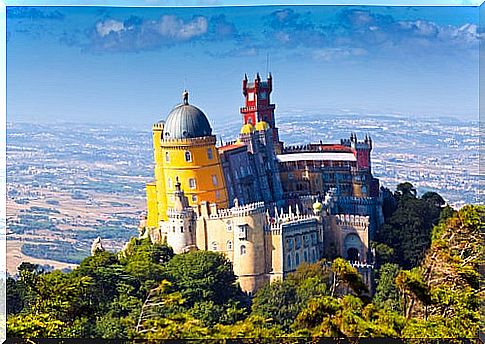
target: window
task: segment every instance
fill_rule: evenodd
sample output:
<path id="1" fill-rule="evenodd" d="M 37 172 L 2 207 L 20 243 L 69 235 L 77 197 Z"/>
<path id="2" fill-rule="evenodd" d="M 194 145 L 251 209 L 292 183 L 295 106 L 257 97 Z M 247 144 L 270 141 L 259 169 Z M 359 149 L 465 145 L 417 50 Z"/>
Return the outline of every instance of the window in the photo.
<path id="1" fill-rule="evenodd" d="M 247 230 L 246 225 L 239 225 L 238 228 L 238 236 L 240 240 L 247 240 Z"/>
<path id="2" fill-rule="evenodd" d="M 196 180 L 194 178 L 190 178 L 189 181 L 189 186 L 191 189 L 195 189 L 196 187 Z"/>
<path id="3" fill-rule="evenodd" d="M 249 92 L 248 95 L 248 101 L 254 101 L 254 94 L 253 92 Z"/>
<path id="4" fill-rule="evenodd" d="M 246 253 L 246 247 L 245 245 L 241 245 L 240 248 L 240 253 L 241 255 L 245 255 Z"/>
<path id="5" fill-rule="evenodd" d="M 291 256 L 289 253 L 287 256 L 288 266 L 288 267 L 290 270 L 292 265 L 291 262 L 292 264 L 291 260 Z"/>
<path id="6" fill-rule="evenodd" d="M 228 240 L 226 244 L 226 249 L 229 251 L 233 249 L 232 246 L 232 241 L 230 240 Z"/>
<path id="7" fill-rule="evenodd" d="M 170 162 L 170 156 L 169 152 L 165 152 L 165 160 L 166 162 Z"/>
<path id="8" fill-rule="evenodd" d="M 218 184 L 218 180 L 216 175 L 212 175 L 212 182 L 214 186 L 217 186 Z"/>
<path id="9" fill-rule="evenodd" d="M 167 181 L 168 188 L 171 189 L 173 188 L 173 182 L 171 178 L 169 177 Z"/>
<path id="10" fill-rule="evenodd" d="M 298 266 L 300 263 L 300 258 L 299 253 L 296 253 L 295 256 L 295 266 Z"/>
<path id="11" fill-rule="evenodd" d="M 220 195 L 221 197 L 220 192 L 218 189 L 216 192 L 216 199 L 220 199 Z"/>
<path id="12" fill-rule="evenodd" d="M 189 232 L 192 232 L 192 227 L 190 224 L 188 227 Z"/>
<path id="13" fill-rule="evenodd" d="M 184 231 L 184 227 L 182 226 L 180 226 L 180 230 L 182 234 Z"/>
<path id="14" fill-rule="evenodd" d="M 197 202 L 197 195 L 194 195 L 194 193 L 191 197 L 193 202 Z"/>
<path id="15" fill-rule="evenodd" d="M 212 148 L 208 148 L 207 152 L 207 156 L 209 160 L 212 160 L 213 158 L 213 153 Z"/>
<path id="16" fill-rule="evenodd" d="M 226 230 L 228 231 L 232 231 L 232 223 L 231 221 L 227 221 L 226 224 Z"/>
<path id="17" fill-rule="evenodd" d="M 173 226 L 172 231 L 175 232 L 175 226 Z"/>
<path id="18" fill-rule="evenodd" d="M 192 160 L 191 154 L 190 151 L 185 151 L 185 161 L 187 162 L 191 162 Z"/>
<path id="19" fill-rule="evenodd" d="M 301 247 L 301 237 L 296 237 L 295 240 L 295 245 L 296 249 L 300 249 Z"/>
<path id="20" fill-rule="evenodd" d="M 308 260 L 308 256 L 307 251 L 304 251 L 304 261 L 307 262 Z"/>
<path id="21" fill-rule="evenodd" d="M 216 251 L 218 250 L 218 246 L 217 242 L 213 241 L 211 244 L 211 249 L 212 251 Z"/>

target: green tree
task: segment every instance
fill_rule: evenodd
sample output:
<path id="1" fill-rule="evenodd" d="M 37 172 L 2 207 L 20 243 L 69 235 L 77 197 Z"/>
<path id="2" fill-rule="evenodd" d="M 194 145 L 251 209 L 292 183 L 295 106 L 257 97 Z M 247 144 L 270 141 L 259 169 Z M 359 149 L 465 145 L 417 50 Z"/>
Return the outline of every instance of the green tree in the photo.
<path id="1" fill-rule="evenodd" d="M 216 304 L 221 305 L 232 299 L 242 299 L 243 295 L 240 289 L 236 283 L 236 277 L 233 271 L 231 262 L 222 254 L 208 251 L 195 251 L 190 253 L 176 255 L 167 263 L 163 267 L 161 274 L 163 278 L 172 283 L 174 291 L 179 291 L 186 302 L 187 307 L 192 307 L 196 302 L 207 301 L 212 301 Z"/>
<path id="2" fill-rule="evenodd" d="M 401 300 L 398 288 L 395 281 L 400 269 L 398 265 L 388 263 L 381 266 L 379 270 L 379 274 L 377 280 L 376 292 L 373 299 L 376 305 L 388 308 L 388 309 L 399 312 L 402 312 L 401 304 Z"/>

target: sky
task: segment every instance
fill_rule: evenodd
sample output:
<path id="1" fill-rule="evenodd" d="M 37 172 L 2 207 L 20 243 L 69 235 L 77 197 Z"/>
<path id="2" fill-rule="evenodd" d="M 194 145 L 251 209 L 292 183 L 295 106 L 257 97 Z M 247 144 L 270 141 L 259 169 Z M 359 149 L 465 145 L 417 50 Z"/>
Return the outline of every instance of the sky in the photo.
<path id="1" fill-rule="evenodd" d="M 185 87 L 190 92 L 190 102 L 203 110 L 211 121 L 222 120 L 240 122 L 239 108 L 244 105 L 241 85 L 245 72 L 251 80 L 258 71 L 264 78 L 270 71 L 273 76 L 273 100 L 279 114 L 306 112 L 328 114 L 352 113 L 358 114 L 403 114 L 432 117 L 452 117 L 478 121 L 478 49 L 479 35 L 477 7 L 335 6 L 286 6 L 246 6 L 177 8 L 173 7 L 131 7 L 127 8 L 94 6 L 62 7 L 7 7 L 7 121 L 50 123 L 54 121 L 150 125 L 166 116 L 180 100 Z"/>

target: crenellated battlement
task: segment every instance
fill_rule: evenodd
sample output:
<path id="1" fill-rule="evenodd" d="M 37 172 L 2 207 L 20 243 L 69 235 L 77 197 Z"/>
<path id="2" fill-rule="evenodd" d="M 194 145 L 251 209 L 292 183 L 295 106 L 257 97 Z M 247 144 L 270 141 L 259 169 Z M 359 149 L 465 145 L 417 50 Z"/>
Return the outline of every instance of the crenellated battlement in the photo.
<path id="1" fill-rule="evenodd" d="M 186 208 L 181 211 L 170 208 L 167 209 L 167 214 L 168 218 L 174 218 L 181 219 L 190 217 L 194 215 L 194 213 L 193 209 L 189 207 L 190 208 Z"/>
<path id="2" fill-rule="evenodd" d="M 366 228 L 364 229 L 368 228 L 370 222 L 369 220 L 369 216 L 354 215 L 348 214 L 338 214 L 333 216 L 337 217 L 336 218 L 338 226 L 339 225 L 349 225 L 355 227 Z"/>
<path id="3" fill-rule="evenodd" d="M 152 127 L 152 129 L 159 130 L 163 130 L 165 123 L 166 122 L 161 121 L 160 122 L 154 123 Z"/>
<path id="4" fill-rule="evenodd" d="M 263 213 L 266 211 L 265 202 L 256 202 L 245 205 L 238 205 L 231 208 L 227 208 L 221 209 L 217 208 L 216 204 L 210 204 L 210 211 L 209 218 L 214 219 L 220 218 L 239 217 L 248 216 L 259 213 Z"/>
<path id="5" fill-rule="evenodd" d="M 311 150 L 312 149 L 310 144 L 305 144 L 307 145 L 299 145 L 285 146 L 283 150 L 283 153 L 287 153 L 302 152 L 310 152 Z"/>
<path id="6" fill-rule="evenodd" d="M 281 208 L 279 214 L 276 206 L 274 210 L 275 216 L 269 219 L 270 225 L 270 230 L 280 230 L 284 226 L 292 224 L 300 224 L 314 222 L 317 217 L 314 215 L 308 214 L 304 214 L 300 213 L 300 210 L 297 204 L 294 213 L 291 206 L 289 206 L 287 214 L 286 212 L 285 214 L 283 208 Z"/>
<path id="7" fill-rule="evenodd" d="M 340 204 L 346 204 L 365 205 L 372 205 L 376 203 L 376 198 L 370 197 L 359 197 L 349 196 L 345 196 L 343 197 L 339 197 L 338 200 Z"/>
<path id="8" fill-rule="evenodd" d="M 178 149 L 183 149 L 188 146 L 207 145 L 211 145 L 216 143 L 216 138 L 215 134 L 210 136 L 198 137 L 193 138 L 175 139 L 167 139 L 163 138 L 161 141 L 161 147 L 171 148 Z"/>

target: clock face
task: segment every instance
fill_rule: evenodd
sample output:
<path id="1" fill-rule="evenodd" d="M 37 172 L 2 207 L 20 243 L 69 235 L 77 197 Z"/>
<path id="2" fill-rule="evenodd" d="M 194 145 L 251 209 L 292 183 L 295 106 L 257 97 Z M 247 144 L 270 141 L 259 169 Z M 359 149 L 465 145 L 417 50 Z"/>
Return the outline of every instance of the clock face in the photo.
<path id="1" fill-rule="evenodd" d="M 248 100 L 250 101 L 254 101 L 254 94 L 255 93 L 251 92 L 249 93 L 248 94 Z"/>
<path id="2" fill-rule="evenodd" d="M 260 95 L 260 99 L 265 100 L 267 96 L 267 93 L 265 92 L 261 92 Z"/>

